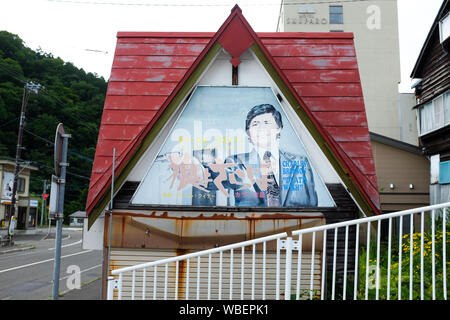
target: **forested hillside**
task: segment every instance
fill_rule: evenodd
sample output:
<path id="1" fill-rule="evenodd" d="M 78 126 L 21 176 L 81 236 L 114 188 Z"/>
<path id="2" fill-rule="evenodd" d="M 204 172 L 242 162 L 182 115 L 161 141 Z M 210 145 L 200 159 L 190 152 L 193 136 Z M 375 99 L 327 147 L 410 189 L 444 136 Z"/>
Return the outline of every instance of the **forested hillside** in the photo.
<path id="1" fill-rule="evenodd" d="M 107 86 L 107 82 L 96 74 L 88 73 L 59 58 L 54 58 L 51 54 L 40 51 L 34 51 L 27 47 L 18 36 L 5 31 L 0 31 L 0 159 L 14 160 L 17 141 L 17 136 L 24 84 L 29 80 L 40 84 L 46 87 L 37 94 L 30 94 L 26 112 L 26 124 L 23 139 L 22 159 L 26 161 L 33 161 L 32 165 L 38 167 L 40 171 L 32 171 L 31 191 L 38 195 L 42 193 L 44 179 L 50 180 L 53 171 L 53 144 L 57 123 L 63 123 L 66 130 L 72 137 L 69 141 L 68 170 L 65 199 L 65 216 L 77 210 L 84 210 L 92 163 L 94 156 L 99 127 Z"/>

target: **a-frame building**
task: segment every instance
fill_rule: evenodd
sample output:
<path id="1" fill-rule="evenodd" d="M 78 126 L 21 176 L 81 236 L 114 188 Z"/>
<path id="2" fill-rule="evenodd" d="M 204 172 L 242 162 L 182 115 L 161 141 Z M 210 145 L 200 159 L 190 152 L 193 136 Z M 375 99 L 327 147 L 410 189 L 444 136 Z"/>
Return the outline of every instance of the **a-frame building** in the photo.
<path id="1" fill-rule="evenodd" d="M 274 233 L 356 218 L 361 215 L 380 214 L 379 195 L 352 33 L 254 33 L 237 5 L 217 33 L 173 32 L 118 32 L 116 50 L 103 113 L 86 207 L 90 227 L 97 223 L 104 232 L 105 272 L 108 246 L 111 242 L 111 268 L 212 247 L 250 239 Z M 109 235 L 113 148 L 116 149 L 112 231 Z"/>

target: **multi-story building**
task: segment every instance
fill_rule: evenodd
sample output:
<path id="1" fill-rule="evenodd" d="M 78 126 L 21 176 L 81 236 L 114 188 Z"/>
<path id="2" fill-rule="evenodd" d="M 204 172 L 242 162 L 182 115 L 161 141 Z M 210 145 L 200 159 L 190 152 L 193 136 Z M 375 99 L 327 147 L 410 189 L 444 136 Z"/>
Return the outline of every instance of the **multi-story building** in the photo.
<path id="1" fill-rule="evenodd" d="M 418 142 L 416 113 L 413 109 L 416 97 L 411 93 L 399 93 L 398 86 L 400 79 L 399 35 L 398 30 L 397 1 L 351 1 L 307 0 L 299 2 L 294 0 L 283 0 L 277 31 L 294 32 L 353 32 L 359 72 L 373 153 L 378 181 L 382 182 L 379 187 L 382 212 L 407 209 L 429 203 L 429 195 L 427 185 L 428 161 L 418 150 Z M 411 167 L 416 167 L 416 173 L 412 180 Z M 325 45 L 322 49 L 325 57 L 327 49 Z"/>
<path id="2" fill-rule="evenodd" d="M 20 167 L 16 197 L 18 208 L 15 214 L 17 220 L 16 229 L 23 230 L 37 227 L 36 226 L 37 216 L 37 198 L 31 198 L 29 192 L 31 170 L 37 170 L 37 168 L 29 165 L 25 165 Z M 8 225 L 6 221 L 10 215 L 11 209 L 12 191 L 15 167 L 15 162 L 8 160 L 0 160 L 0 185 L 2 189 L 1 191 L 0 210 L 0 229 Z"/>
<path id="3" fill-rule="evenodd" d="M 442 5 L 434 21 L 427 37 L 411 74 L 411 78 L 418 79 L 415 86 L 417 101 L 415 108 L 417 112 L 420 146 L 423 152 L 430 160 L 430 200 L 432 204 L 450 201 L 450 12 L 450 0 L 445 0 Z"/>
<path id="4" fill-rule="evenodd" d="M 413 105 L 413 94 L 404 94 L 399 97 L 398 86 L 400 79 L 400 68 L 397 1 L 354 1 L 304 0 L 300 2 L 295 0 L 283 0 L 277 31 L 292 32 L 353 32 L 354 40 L 365 105 L 369 128 L 371 132 L 414 145 L 418 144 L 417 139 L 415 115 L 411 109 Z M 328 50 L 325 46 L 322 50 Z"/>

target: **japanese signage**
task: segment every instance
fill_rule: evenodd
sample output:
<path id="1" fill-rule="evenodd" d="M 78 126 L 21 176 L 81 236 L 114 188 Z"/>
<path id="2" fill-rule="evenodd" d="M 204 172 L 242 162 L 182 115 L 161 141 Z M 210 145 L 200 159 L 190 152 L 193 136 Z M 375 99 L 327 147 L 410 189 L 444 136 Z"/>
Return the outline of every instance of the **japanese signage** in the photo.
<path id="1" fill-rule="evenodd" d="M 304 148 L 271 89 L 260 87 L 198 87 L 193 94 L 138 188 L 132 199 L 132 204 L 249 207 L 298 207 L 335 206 L 333 201 L 321 179 L 313 168 Z"/>
<path id="2" fill-rule="evenodd" d="M 328 20 L 325 16 L 321 16 L 321 17 L 316 16 L 316 9 L 310 5 L 306 4 L 300 6 L 297 11 L 298 15 L 297 17 L 290 17 L 286 18 L 286 24 L 311 24 L 320 25 L 318 24 L 324 25 L 328 24 Z"/>

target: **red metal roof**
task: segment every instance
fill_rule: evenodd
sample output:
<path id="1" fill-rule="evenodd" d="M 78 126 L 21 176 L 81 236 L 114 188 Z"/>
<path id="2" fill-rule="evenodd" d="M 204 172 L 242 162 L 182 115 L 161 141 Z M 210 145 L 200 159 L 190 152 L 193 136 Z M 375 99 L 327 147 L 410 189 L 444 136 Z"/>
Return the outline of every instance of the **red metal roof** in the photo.
<path id="1" fill-rule="evenodd" d="M 249 34 L 260 47 L 301 103 L 321 133 L 375 212 L 379 212 L 380 204 L 375 169 L 352 33 L 254 33 L 239 10 L 234 10 L 217 33 L 154 32 L 118 32 L 117 44 L 103 112 L 86 207 L 88 216 L 111 183 L 112 151 L 116 147 L 116 174 L 129 159 L 133 151 L 148 132 L 167 104 L 214 42 L 219 41 L 229 52 L 234 50 L 238 54 L 249 46 L 249 35 L 243 36 L 244 40 L 239 44 L 229 40 L 240 36 L 231 30 L 248 29 Z"/>

